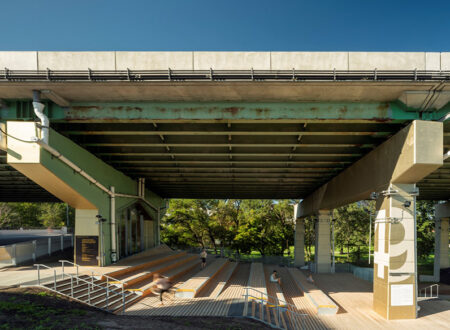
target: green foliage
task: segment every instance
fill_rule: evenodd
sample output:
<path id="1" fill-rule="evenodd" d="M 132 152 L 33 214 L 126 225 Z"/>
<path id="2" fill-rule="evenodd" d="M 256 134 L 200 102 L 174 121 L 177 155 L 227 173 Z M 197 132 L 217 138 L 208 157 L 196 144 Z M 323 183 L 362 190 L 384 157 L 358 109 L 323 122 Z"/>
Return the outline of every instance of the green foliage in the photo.
<path id="1" fill-rule="evenodd" d="M 435 202 L 431 201 L 417 201 L 416 206 L 417 235 L 417 255 L 418 259 L 426 259 L 430 254 L 434 252 L 434 232 L 435 226 L 434 219 L 434 206 Z"/>
<path id="2" fill-rule="evenodd" d="M 306 217 L 304 220 L 305 238 L 304 236 L 305 252 L 306 260 L 308 261 L 312 261 L 313 259 L 313 254 L 312 250 L 315 243 L 315 229 L 314 225 L 315 221 L 313 217 Z"/>
<path id="3" fill-rule="evenodd" d="M 363 202 L 353 203 L 335 210 L 333 215 L 336 220 L 335 225 L 335 234 L 336 246 L 343 252 L 345 247 L 347 251 L 347 260 L 358 263 L 361 259 L 361 252 L 366 249 L 369 239 L 369 232 L 370 214 L 375 214 L 375 203 L 372 201 L 361 201 Z M 417 255 L 419 259 L 426 260 L 434 250 L 434 204 L 437 202 L 431 201 L 420 201 L 416 202 L 417 240 Z M 372 229 L 372 242 L 374 242 L 374 232 Z M 354 251 L 354 255 L 350 255 L 350 251 Z M 372 226 L 374 220 L 372 218 Z"/>
<path id="4" fill-rule="evenodd" d="M 199 200 L 187 199 L 183 200 L 175 199 L 170 201 L 169 208 L 162 222 L 162 241 L 169 245 L 183 248 L 201 246 L 213 246 L 217 253 L 218 246 L 234 249 L 238 253 L 249 253 L 253 250 L 257 250 L 263 255 L 282 255 L 285 249 L 289 250 L 289 246 L 293 244 L 294 223 L 293 218 L 293 207 L 288 200 L 279 201 L 267 200 Z"/>
<path id="5" fill-rule="evenodd" d="M 356 247 L 356 262 L 359 262 L 361 255 L 361 247 L 366 247 L 369 242 L 369 234 L 370 214 L 374 214 L 375 210 L 375 205 L 374 201 L 362 201 L 360 202 L 354 203 L 335 209 L 333 215 L 335 222 L 335 244 L 342 252 L 346 247 L 347 251 L 347 257 L 350 258 L 350 247 Z"/>
<path id="6" fill-rule="evenodd" d="M 294 244 L 293 201 L 287 200 L 276 201 L 270 200 L 216 200 L 172 199 L 166 215 L 162 220 L 161 240 L 170 246 L 182 248 L 197 247 L 212 247 L 216 249 L 223 247 L 232 249 L 241 254 L 250 254 L 256 251 L 260 255 L 283 255 L 283 251 L 292 251 L 288 248 Z M 361 201 L 335 209 L 333 213 L 335 232 L 335 246 L 340 251 L 338 260 L 357 263 L 367 262 L 369 235 L 370 214 L 375 214 L 375 201 Z M 417 201 L 417 234 L 418 258 L 424 260 L 431 254 L 434 248 L 434 202 L 428 201 Z M 304 219 L 305 229 L 305 251 L 307 260 L 313 260 L 315 238 L 314 217 L 308 217 Z M 374 234 L 372 230 L 372 246 L 374 241 Z"/>
<path id="7" fill-rule="evenodd" d="M 87 314 L 86 310 L 74 309 L 55 308 L 38 304 L 28 301 L 18 301 L 15 297 L 11 297 L 6 301 L 0 301 L 0 314 L 10 315 L 14 315 L 15 318 L 24 324 L 33 324 L 35 329 L 42 329 L 65 328 L 59 319 L 54 318 L 57 317 L 62 317 L 83 316 Z M 8 323 L 4 323 L 0 328 L 10 329 Z M 48 296 L 43 294 L 39 296 Z"/>
<path id="8" fill-rule="evenodd" d="M 47 227 L 57 228 L 66 225 L 66 204 L 62 203 L 32 203 L 23 202 L 19 203 L 0 203 L 0 229 L 38 228 Z M 69 207 L 69 224 L 72 228 L 74 224 L 74 209 Z"/>

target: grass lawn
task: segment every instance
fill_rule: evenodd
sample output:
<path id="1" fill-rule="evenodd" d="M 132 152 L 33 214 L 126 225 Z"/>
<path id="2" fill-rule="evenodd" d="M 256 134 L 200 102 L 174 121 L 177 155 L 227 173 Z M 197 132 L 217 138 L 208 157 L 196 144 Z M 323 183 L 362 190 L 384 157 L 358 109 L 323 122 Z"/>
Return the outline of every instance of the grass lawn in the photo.
<path id="1" fill-rule="evenodd" d="M 368 267 L 373 268 L 374 260 L 373 252 L 373 248 L 371 252 L 371 261 L 370 265 L 368 261 L 369 261 L 368 246 L 360 246 L 360 257 L 357 262 L 357 255 L 356 257 L 357 247 L 350 247 L 350 252 L 348 256 L 347 252 L 347 248 L 344 249 L 343 253 L 341 253 L 340 249 L 335 249 L 335 263 L 344 263 L 348 262 L 361 267 Z M 433 269 L 434 255 L 430 255 L 425 259 L 418 259 L 418 271 L 420 275 L 433 275 Z M 253 251 L 249 254 L 241 254 L 241 259 L 245 260 L 248 259 L 261 257 L 260 251 Z M 283 255 L 284 257 L 294 259 L 294 246 L 290 246 L 289 250 L 285 250 Z M 306 261 L 314 261 L 314 256 L 315 248 L 313 245 L 311 248 L 311 254 L 310 258 L 305 250 L 305 257 Z M 213 249 L 210 253 L 214 253 Z"/>

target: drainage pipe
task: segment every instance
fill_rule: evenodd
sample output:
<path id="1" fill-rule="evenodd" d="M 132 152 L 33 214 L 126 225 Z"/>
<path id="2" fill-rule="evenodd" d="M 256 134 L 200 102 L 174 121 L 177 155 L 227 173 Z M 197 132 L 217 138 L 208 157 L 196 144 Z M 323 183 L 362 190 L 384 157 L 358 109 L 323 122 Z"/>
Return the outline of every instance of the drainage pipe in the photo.
<path id="1" fill-rule="evenodd" d="M 448 151 L 443 155 L 443 159 L 444 161 L 450 157 L 450 151 Z"/>
<path id="2" fill-rule="evenodd" d="M 49 120 L 47 116 L 43 112 L 45 105 L 40 102 L 40 91 L 36 90 L 33 90 L 33 103 L 32 101 L 34 111 L 37 117 L 40 119 L 41 123 L 41 140 L 47 144 L 48 144 L 49 138 Z"/>
<path id="3" fill-rule="evenodd" d="M 113 263 L 117 261 L 117 251 L 116 230 L 116 225 L 115 216 L 116 214 L 115 209 L 116 211 L 115 202 L 115 187 L 111 185 L 110 189 L 111 193 L 110 198 L 110 209 L 111 215 L 110 213 L 111 221 L 111 260 Z"/>
<path id="4" fill-rule="evenodd" d="M 115 197 L 121 197 L 128 198 L 139 199 L 156 211 L 159 209 L 148 201 L 143 198 L 142 196 L 136 195 L 118 193 L 114 193 L 99 182 L 71 161 L 68 159 L 55 149 L 43 141 L 41 140 L 36 141 L 43 149 L 47 151 L 52 155 L 60 160 L 75 171 L 100 189 L 107 193 L 110 197 L 114 194 Z"/>
<path id="5" fill-rule="evenodd" d="M 444 122 L 449 119 L 450 119 L 450 112 L 448 113 L 444 116 L 439 119 L 438 121 L 440 122 Z"/>

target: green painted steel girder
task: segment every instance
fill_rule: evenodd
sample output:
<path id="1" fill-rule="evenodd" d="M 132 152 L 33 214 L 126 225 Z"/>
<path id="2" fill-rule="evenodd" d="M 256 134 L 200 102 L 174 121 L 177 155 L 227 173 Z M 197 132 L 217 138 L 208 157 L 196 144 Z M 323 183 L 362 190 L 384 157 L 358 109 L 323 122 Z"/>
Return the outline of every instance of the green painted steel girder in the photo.
<path id="1" fill-rule="evenodd" d="M 261 135 L 265 136 L 269 135 L 296 136 L 371 136 L 377 136 L 384 137 L 393 133 L 391 132 L 351 132 L 329 131 L 276 131 L 272 132 L 264 131 L 211 131 L 191 131 L 187 130 L 171 131 L 160 131 L 156 130 L 150 131 L 151 130 L 143 131 L 111 131 L 107 130 L 89 131 L 83 131 L 64 131 L 64 134 L 69 135 L 114 135 L 123 136 L 132 135 L 136 136 L 157 135 L 161 136 L 174 135 L 181 135 L 185 136 L 190 135 L 222 135 L 229 136 L 242 135 L 246 136 L 253 135 Z"/>
<path id="2" fill-rule="evenodd" d="M 109 153 L 97 153 L 98 156 L 109 156 L 132 157 L 154 157 L 167 156 L 172 155 L 180 157 L 226 157 L 230 156 L 235 157 L 244 157 L 242 156 L 251 157 L 307 157 L 359 157 L 363 155 L 360 153 L 296 153 L 229 153 L 185 153 L 175 152 L 171 151 L 170 153 L 157 153 L 159 152 L 151 153 L 144 152 L 142 153 L 126 153 L 128 152 L 117 153 L 113 152 Z"/>
<path id="3" fill-rule="evenodd" d="M 290 121 L 307 122 L 311 121 L 330 122 L 360 121 L 365 122 L 402 122 L 416 119 L 431 120 L 439 119 L 449 111 L 450 104 L 438 111 L 423 113 L 409 109 L 398 101 L 382 103 L 378 102 L 305 102 L 268 103 L 222 102 L 121 102 L 113 103 L 103 102 L 75 103 L 68 107 L 61 107 L 49 102 L 45 110 L 51 121 L 90 122 L 156 122 L 179 121 L 231 122 L 238 121 Z M 33 117 L 30 101 L 7 101 L 7 105 L 0 113 L 0 120 L 29 119 Z"/>

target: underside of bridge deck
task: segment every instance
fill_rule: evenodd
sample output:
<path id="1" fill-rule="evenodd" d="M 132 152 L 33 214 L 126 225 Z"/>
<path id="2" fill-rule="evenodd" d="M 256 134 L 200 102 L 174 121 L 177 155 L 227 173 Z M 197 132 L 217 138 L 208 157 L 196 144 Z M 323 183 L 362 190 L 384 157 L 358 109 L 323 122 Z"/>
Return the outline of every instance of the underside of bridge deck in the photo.
<path id="1" fill-rule="evenodd" d="M 415 119 L 422 118 L 434 119 L 442 117 L 446 110 L 422 113 L 409 110 L 399 102 L 389 103 L 263 103 L 154 103 L 150 102 L 128 103 L 78 103 L 65 108 L 48 101 L 46 109 L 52 128 L 69 138 L 118 170 L 133 178 L 146 178 L 147 186 L 153 191 L 166 198 L 247 198 L 296 199 L 305 197 L 393 135 Z M 37 201 L 53 201 L 58 200 L 5 163 L 5 152 L 0 157 L 0 199 L 7 201 L 22 200 Z M 450 197 L 450 165 L 445 165 L 419 183 L 421 199 L 446 199 Z M 35 120 L 30 101 L 6 101 L 2 114 L 2 120 Z M 444 124 L 444 152 L 450 147 L 450 124 Z"/>

